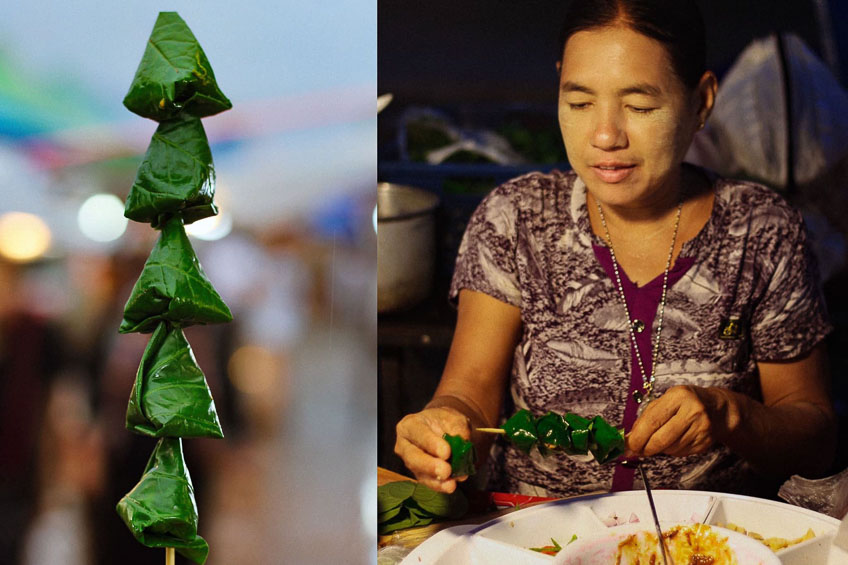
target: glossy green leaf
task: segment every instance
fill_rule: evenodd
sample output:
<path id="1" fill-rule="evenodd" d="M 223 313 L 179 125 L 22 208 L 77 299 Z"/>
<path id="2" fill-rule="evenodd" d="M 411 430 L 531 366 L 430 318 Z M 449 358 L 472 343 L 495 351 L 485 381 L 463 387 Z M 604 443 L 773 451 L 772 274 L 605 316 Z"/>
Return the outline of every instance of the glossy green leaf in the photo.
<path id="1" fill-rule="evenodd" d="M 571 442 L 567 424 L 561 415 L 553 412 L 549 412 L 536 420 L 536 427 L 538 439 L 538 450 L 544 455 L 547 451 L 552 450 L 571 448 Z"/>
<path id="2" fill-rule="evenodd" d="M 213 399 L 204 375 L 197 363 L 182 329 L 165 322 L 160 322 L 149 341 L 139 366 L 127 409 L 126 428 L 140 434 L 157 437 L 209 437 L 222 438 L 223 434 Z"/>
<path id="3" fill-rule="evenodd" d="M 506 432 L 506 438 L 520 449 L 529 453 L 530 449 L 535 445 L 538 439 L 533 416 L 529 411 L 523 409 L 518 411 L 504 423 L 503 428 Z"/>
<path id="4" fill-rule="evenodd" d="M 444 434 L 443 437 L 449 444 L 451 449 L 451 477 L 469 476 L 474 474 L 476 471 L 475 467 L 476 455 L 474 444 L 470 441 L 459 436 Z"/>
<path id="5" fill-rule="evenodd" d="M 378 524 L 378 533 L 384 535 L 399 530 L 413 527 L 419 524 L 419 520 L 418 517 L 411 514 L 408 508 L 402 507 L 401 511 L 393 518 L 385 522 Z"/>
<path id="6" fill-rule="evenodd" d="M 460 518 L 467 513 L 469 505 L 468 500 L 462 491 L 458 489 L 450 494 L 437 492 L 422 484 L 411 481 L 395 481 L 378 486 L 378 532 L 382 534 L 389 533 L 396 530 L 425 525 L 437 520 Z"/>
<path id="7" fill-rule="evenodd" d="M 228 322 L 232 320 L 232 314 L 203 271 L 178 216 L 173 216 L 162 228 L 158 242 L 152 251 L 137 281 L 125 306 L 123 320 L 119 329 L 121 333 L 139 332 L 146 333 L 152 332 L 161 321 L 165 320 L 182 327 L 197 324 L 207 324 Z"/>
<path id="8" fill-rule="evenodd" d="M 398 506 L 389 509 L 383 512 L 378 513 L 378 524 L 386 522 L 390 520 L 399 514 L 403 508 L 403 506 L 399 504 Z"/>
<path id="9" fill-rule="evenodd" d="M 599 415 L 590 420 L 572 413 L 567 413 L 563 416 L 550 412 L 535 420 L 529 411 L 523 409 L 518 411 L 503 424 L 506 439 L 512 442 L 520 449 L 528 453 L 535 446 L 543 456 L 556 451 L 563 451 L 569 455 L 585 455 L 591 453 L 598 463 L 602 464 L 617 458 L 624 453 L 625 443 L 623 430 L 610 425 Z"/>
<path id="10" fill-rule="evenodd" d="M 138 542 L 149 547 L 175 547 L 179 553 L 196 563 L 203 564 L 208 554 L 208 545 L 197 533 L 198 516 L 192 483 L 184 461 L 181 438 L 160 438 L 139 481 L 134 488 L 118 502 L 117 511 Z"/>
<path id="11" fill-rule="evenodd" d="M 448 494 L 435 491 L 425 485 L 418 483 L 411 498 L 421 510 L 434 517 L 443 518 L 457 518 L 465 514 L 468 509 L 468 503 L 467 499 L 461 490 L 456 490 L 452 493 Z"/>
<path id="12" fill-rule="evenodd" d="M 190 117 L 179 117 L 161 123 L 154 134 L 126 200 L 124 215 L 131 220 L 149 223 L 155 228 L 159 227 L 160 218 L 179 213 L 185 224 L 217 214 L 217 210 L 213 202 L 215 187 L 215 174 L 211 152 L 201 119 Z"/>
<path id="13" fill-rule="evenodd" d="M 566 451 L 570 454 L 584 454 L 588 453 L 589 446 L 590 424 L 590 420 L 576 414 L 568 413 L 563 416 L 569 427 L 569 434 L 571 442 L 571 449 Z"/>
<path id="14" fill-rule="evenodd" d="M 212 68 L 203 50 L 188 26 L 176 12 L 160 12 L 131 85 L 122 103 L 131 111 L 139 115 L 158 121 L 168 120 L 182 113 L 200 118 L 216 114 L 233 106 L 218 86 Z"/>
<path id="15" fill-rule="evenodd" d="M 411 497 L 415 489 L 416 483 L 412 481 L 394 481 L 385 484 L 378 487 L 378 513 L 382 513 L 394 508 L 402 505 L 405 501 Z"/>
<path id="16" fill-rule="evenodd" d="M 596 416 L 592 421 L 591 428 L 592 442 L 590 446 L 590 450 L 597 461 L 602 464 L 619 456 L 624 453 L 625 446 L 625 442 L 622 430 L 614 427 L 609 424 L 600 416 Z"/>

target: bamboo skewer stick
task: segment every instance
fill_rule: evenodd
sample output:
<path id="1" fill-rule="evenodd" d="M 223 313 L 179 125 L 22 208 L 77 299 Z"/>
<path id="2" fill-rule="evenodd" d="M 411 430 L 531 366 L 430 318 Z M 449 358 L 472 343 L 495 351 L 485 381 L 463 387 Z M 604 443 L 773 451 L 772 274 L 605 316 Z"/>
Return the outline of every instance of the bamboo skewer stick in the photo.
<path id="1" fill-rule="evenodd" d="M 507 432 L 503 429 L 499 428 L 489 428 L 482 427 L 478 428 L 475 428 L 475 431 L 487 433 L 500 434 L 504 434 Z"/>
<path id="2" fill-rule="evenodd" d="M 166 565 L 175 565 L 175 548 L 171 547 L 165 548 L 165 552 L 166 560 L 165 558 Z"/>

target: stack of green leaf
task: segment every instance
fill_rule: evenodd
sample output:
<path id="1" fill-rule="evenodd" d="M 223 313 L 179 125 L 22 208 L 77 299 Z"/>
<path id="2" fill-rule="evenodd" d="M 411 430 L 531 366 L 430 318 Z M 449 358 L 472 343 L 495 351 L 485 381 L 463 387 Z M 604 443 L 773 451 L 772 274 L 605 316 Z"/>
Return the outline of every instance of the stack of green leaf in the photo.
<path id="1" fill-rule="evenodd" d="M 468 500 L 459 489 L 450 494 L 437 492 L 424 485 L 410 481 L 397 481 L 378 486 L 378 534 L 387 534 L 397 530 L 427 525 L 435 521 L 460 518 L 468 511 Z"/>
<path id="2" fill-rule="evenodd" d="M 148 547 L 173 547 L 191 561 L 202 564 L 208 556 L 208 543 L 197 534 L 198 513 L 191 479 L 183 456 L 182 438 L 223 437 L 215 405 L 204 375 L 182 330 L 189 325 L 229 322 L 233 316 L 204 273 L 184 229 L 184 225 L 217 214 L 214 200 L 215 174 L 209 145 L 200 119 L 231 108 L 231 103 L 218 88 L 212 69 L 200 45 L 184 21 L 174 12 L 160 12 L 124 104 L 130 111 L 159 122 L 126 200 L 125 217 L 159 230 L 159 237 L 126 303 L 119 332 L 152 333 L 140 363 L 126 413 L 127 430 L 159 439 L 138 484 L 120 500 L 116 509 L 136 539 Z"/>

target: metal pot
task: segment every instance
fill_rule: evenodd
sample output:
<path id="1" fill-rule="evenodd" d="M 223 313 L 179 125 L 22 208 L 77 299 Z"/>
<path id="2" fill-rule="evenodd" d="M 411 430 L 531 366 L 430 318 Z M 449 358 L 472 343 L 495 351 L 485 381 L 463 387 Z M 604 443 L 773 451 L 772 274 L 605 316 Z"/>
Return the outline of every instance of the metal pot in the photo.
<path id="1" fill-rule="evenodd" d="M 437 195 L 419 188 L 391 183 L 379 183 L 377 188 L 378 254 L 378 312 L 398 310 L 412 306 L 428 295 L 433 284 L 435 261 L 435 210 L 440 202 Z"/>

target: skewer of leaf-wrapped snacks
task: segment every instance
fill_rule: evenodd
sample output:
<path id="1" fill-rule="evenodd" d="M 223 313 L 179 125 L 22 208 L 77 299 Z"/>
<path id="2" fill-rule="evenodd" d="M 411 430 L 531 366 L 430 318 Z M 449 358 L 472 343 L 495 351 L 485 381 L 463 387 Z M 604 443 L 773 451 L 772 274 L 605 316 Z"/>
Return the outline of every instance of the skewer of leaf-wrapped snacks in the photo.
<path id="1" fill-rule="evenodd" d="M 624 430 L 611 425 L 600 416 L 588 419 L 573 413 L 560 414 L 551 411 L 536 418 L 527 410 L 523 409 L 518 411 L 505 421 L 502 428 L 475 428 L 479 432 L 500 434 L 527 454 L 535 447 L 542 456 L 560 452 L 570 455 L 592 455 L 600 465 L 614 460 L 625 452 Z M 470 475 L 474 473 L 474 463 L 476 456 L 472 443 L 460 437 L 446 434 L 442 437 L 448 441 L 451 447 L 452 476 Z"/>

